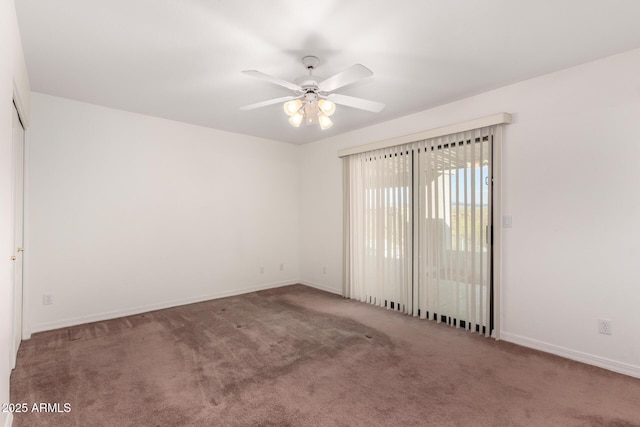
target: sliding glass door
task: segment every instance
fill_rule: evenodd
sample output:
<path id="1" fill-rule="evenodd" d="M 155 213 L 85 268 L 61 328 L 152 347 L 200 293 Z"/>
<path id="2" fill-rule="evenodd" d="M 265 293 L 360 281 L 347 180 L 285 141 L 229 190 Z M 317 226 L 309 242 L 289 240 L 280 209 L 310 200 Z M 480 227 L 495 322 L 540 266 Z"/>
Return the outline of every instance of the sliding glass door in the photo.
<path id="1" fill-rule="evenodd" d="M 459 135 L 452 135 L 418 143 L 415 187 L 416 211 L 414 227 L 417 231 L 414 268 L 417 278 L 414 284 L 415 301 L 414 306 L 420 317 L 446 322 L 455 326 L 462 326 L 472 330 L 486 332 L 490 326 L 491 266 L 491 136 L 489 130 L 484 133 L 477 131 Z"/>
<path id="2" fill-rule="evenodd" d="M 494 128 L 485 128 L 391 148 L 353 155 L 346 159 L 345 167 L 346 193 L 345 220 L 348 229 L 345 235 L 346 296 L 417 316 L 487 334 L 491 334 L 492 286 L 492 149 Z"/>

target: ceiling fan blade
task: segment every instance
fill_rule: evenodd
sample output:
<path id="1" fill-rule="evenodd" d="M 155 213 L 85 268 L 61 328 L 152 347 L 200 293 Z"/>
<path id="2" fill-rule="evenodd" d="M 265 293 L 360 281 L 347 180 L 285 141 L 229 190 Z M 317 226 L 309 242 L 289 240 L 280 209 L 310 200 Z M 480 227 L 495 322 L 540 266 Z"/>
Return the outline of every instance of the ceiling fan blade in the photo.
<path id="1" fill-rule="evenodd" d="M 324 92 L 330 92 L 369 76 L 373 75 L 373 72 L 366 67 L 360 64 L 355 64 L 347 69 L 324 80 L 317 85 L 319 89 Z"/>
<path id="2" fill-rule="evenodd" d="M 327 96 L 327 100 L 328 99 L 336 104 L 338 104 L 360 109 L 365 110 L 372 112 L 380 112 L 385 108 L 385 104 L 360 98 L 339 94 L 331 94 Z"/>
<path id="3" fill-rule="evenodd" d="M 287 96 L 285 97 L 277 98 L 257 103 L 244 106 L 239 109 L 244 110 L 250 110 L 255 109 L 274 104 L 280 103 L 299 98 L 300 97 L 291 96 Z"/>
<path id="4" fill-rule="evenodd" d="M 269 75 L 256 70 L 246 70 L 241 72 L 247 75 L 253 77 L 264 80 L 289 89 L 295 91 L 302 91 L 302 87 L 294 83 L 283 80 Z"/>

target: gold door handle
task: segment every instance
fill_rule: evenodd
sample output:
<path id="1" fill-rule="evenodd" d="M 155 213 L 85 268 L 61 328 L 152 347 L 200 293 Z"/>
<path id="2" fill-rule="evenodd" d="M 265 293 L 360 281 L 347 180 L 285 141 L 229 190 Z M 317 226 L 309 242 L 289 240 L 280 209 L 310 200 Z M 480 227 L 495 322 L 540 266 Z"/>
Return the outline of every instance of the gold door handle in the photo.
<path id="1" fill-rule="evenodd" d="M 17 248 L 17 252 L 23 252 L 24 250 L 24 248 Z"/>
<path id="2" fill-rule="evenodd" d="M 16 256 L 11 256 L 10 260 L 11 259 L 13 261 L 17 260 L 16 259 Z"/>

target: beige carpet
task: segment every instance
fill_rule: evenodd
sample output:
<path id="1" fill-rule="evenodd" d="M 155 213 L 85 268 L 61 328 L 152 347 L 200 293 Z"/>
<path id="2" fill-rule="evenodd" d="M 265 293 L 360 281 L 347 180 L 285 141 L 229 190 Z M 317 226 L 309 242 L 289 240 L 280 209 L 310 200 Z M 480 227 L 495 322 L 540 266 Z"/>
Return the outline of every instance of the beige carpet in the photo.
<path id="1" fill-rule="evenodd" d="M 58 403 L 60 412 L 15 413 L 14 426 L 424 426 L 640 426 L 640 380 L 399 314 L 298 285 L 37 334 L 20 347 L 17 367 L 11 378 L 11 402 Z M 70 404 L 70 412 L 65 413 L 64 403 Z"/>

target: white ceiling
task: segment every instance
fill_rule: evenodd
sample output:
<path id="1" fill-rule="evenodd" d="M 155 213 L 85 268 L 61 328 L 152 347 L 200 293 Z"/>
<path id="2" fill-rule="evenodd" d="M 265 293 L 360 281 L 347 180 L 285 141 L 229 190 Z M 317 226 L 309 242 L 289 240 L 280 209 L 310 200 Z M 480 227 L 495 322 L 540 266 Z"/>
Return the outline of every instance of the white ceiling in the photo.
<path id="1" fill-rule="evenodd" d="M 16 0 L 18 18 L 33 91 L 224 130 L 301 144 L 395 118 L 504 85 L 599 58 L 640 47 L 640 0 L 331 0 L 107 0 Z M 322 60 L 315 73 L 326 78 L 358 62 L 370 68 L 375 74 L 338 92 L 382 102 L 388 106 L 379 114 L 339 106 L 333 117 L 334 127 L 323 132 L 316 126 L 290 127 L 280 104 L 253 111 L 239 111 L 240 106 L 290 94 L 288 90 L 241 74 L 241 70 L 254 69 L 291 81 L 307 73 L 299 59 L 306 55 L 316 55 Z"/>

